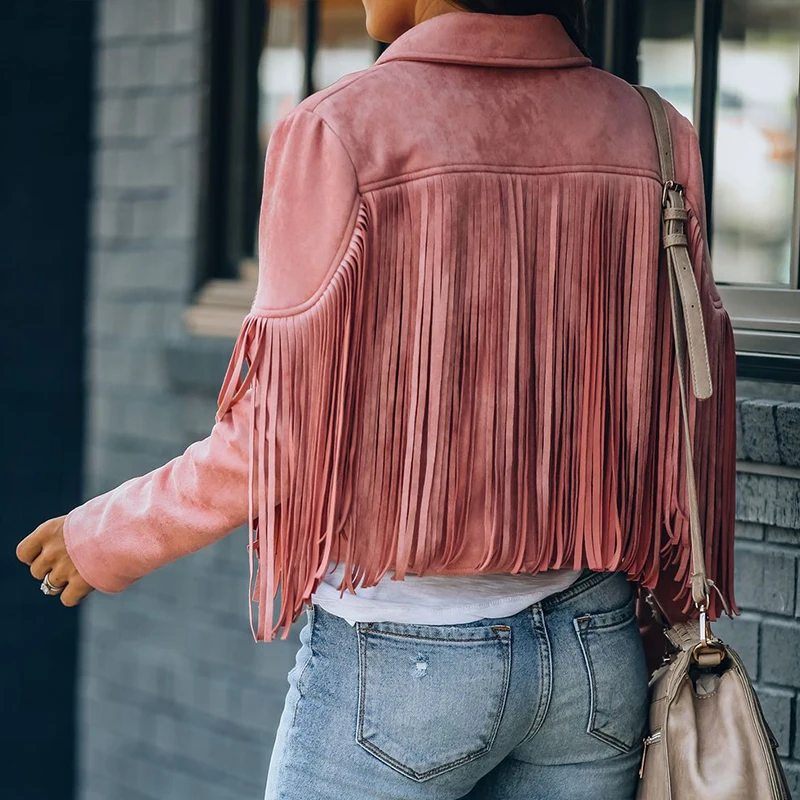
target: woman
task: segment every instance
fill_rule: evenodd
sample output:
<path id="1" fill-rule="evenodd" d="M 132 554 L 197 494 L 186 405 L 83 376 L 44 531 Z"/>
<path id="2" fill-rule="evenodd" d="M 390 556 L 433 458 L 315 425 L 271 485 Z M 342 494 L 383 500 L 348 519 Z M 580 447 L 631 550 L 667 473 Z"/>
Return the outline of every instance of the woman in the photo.
<path id="1" fill-rule="evenodd" d="M 212 434 L 167 464 L 38 527 L 17 549 L 45 590 L 73 606 L 94 588 L 111 593 L 249 522 L 251 554 L 260 560 L 252 599 L 259 601 L 257 640 L 269 641 L 307 611 L 272 758 L 265 797 L 309 799 L 521 798 L 633 798 L 646 723 L 648 674 L 664 645 L 658 630 L 647 661 L 641 635 L 654 630 L 637 600 L 641 587 L 651 589 L 674 621 L 693 616 L 683 447 L 667 278 L 660 257 L 661 178 L 650 117 L 642 97 L 625 82 L 592 67 L 585 50 L 582 0 L 364 0 L 369 34 L 391 44 L 374 64 L 307 98 L 277 124 L 267 154 L 260 230 L 258 290 L 233 352 Z M 703 179 L 696 136 L 689 122 L 669 106 L 679 176 L 689 211 L 689 245 L 702 304 L 715 395 L 702 404 L 688 398 L 708 571 L 719 590 L 708 615 L 717 620 L 723 600 L 738 614 L 733 597 L 734 349 L 730 320 L 716 292 L 706 245 Z M 279 625 L 266 616 L 281 586 Z"/>

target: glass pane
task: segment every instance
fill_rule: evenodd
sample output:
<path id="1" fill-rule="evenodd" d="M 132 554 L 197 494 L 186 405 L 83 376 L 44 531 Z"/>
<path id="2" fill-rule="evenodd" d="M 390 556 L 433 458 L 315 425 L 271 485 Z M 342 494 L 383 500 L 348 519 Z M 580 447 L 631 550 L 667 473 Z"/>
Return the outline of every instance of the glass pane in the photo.
<path id="1" fill-rule="evenodd" d="M 720 56 L 713 205 L 714 228 L 713 239 L 714 274 L 717 280 L 727 282 L 786 285 L 790 279 L 797 151 L 798 89 L 800 82 L 800 3 L 769 0 L 728 0 L 725 4 Z"/>
<path id="2" fill-rule="evenodd" d="M 317 54 L 314 64 L 313 80 L 316 91 L 329 86 L 345 74 L 368 67 L 374 62 L 377 51 L 376 42 L 366 32 L 366 14 L 362 0 L 323 0 L 320 4 L 320 31 Z"/>
<path id="3" fill-rule="evenodd" d="M 693 120 L 694 80 L 695 64 L 694 41 L 695 0 L 671 0 L 668 4 L 661 0 L 643 0 L 643 25 L 639 56 L 640 66 L 640 82 L 655 89 L 689 119 Z"/>
<path id="4" fill-rule="evenodd" d="M 261 146 L 262 164 L 269 138 L 276 122 L 293 108 L 302 98 L 304 69 L 305 3 L 300 0 L 274 0 L 267 2 L 268 21 L 264 35 L 264 46 L 259 66 L 259 141 Z"/>

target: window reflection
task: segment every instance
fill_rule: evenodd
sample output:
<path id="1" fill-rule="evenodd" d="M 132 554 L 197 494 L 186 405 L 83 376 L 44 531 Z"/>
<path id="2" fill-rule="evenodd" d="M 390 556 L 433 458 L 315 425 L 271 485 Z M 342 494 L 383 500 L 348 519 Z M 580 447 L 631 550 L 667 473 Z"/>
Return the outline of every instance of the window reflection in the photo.
<path id="1" fill-rule="evenodd" d="M 640 80 L 643 85 L 651 86 L 670 102 L 686 117 L 693 121 L 694 82 L 695 68 L 694 36 L 695 0 L 676 0 L 666 3 L 661 0 L 643 0 L 642 38 L 640 44 Z"/>
<path id="2" fill-rule="evenodd" d="M 301 99 L 305 60 L 304 48 L 305 34 L 305 3 L 300 0 L 272 0 L 268 5 L 268 20 L 264 37 L 264 46 L 259 65 L 259 141 L 261 148 L 262 164 L 269 138 L 276 122 L 293 108 Z"/>
<path id="3" fill-rule="evenodd" d="M 366 32 L 365 11 L 361 0 L 323 0 L 319 4 L 319 14 L 316 53 L 310 54 L 305 53 L 306 33 L 306 0 L 272 0 L 268 5 L 268 22 L 264 40 L 264 47 L 259 67 L 259 139 L 263 154 L 275 123 L 303 99 L 304 77 L 306 58 L 313 55 L 313 79 L 315 91 L 325 88 L 347 73 L 368 67 L 373 63 L 376 53 L 376 42 Z"/>
<path id="4" fill-rule="evenodd" d="M 376 42 L 366 32 L 366 14 L 362 0 L 323 0 L 320 5 L 320 35 L 316 57 L 314 62 L 313 79 L 316 90 L 329 86 L 345 74 L 368 67 L 374 62 L 376 54 Z"/>
<path id="5" fill-rule="evenodd" d="M 725 282 L 788 284 L 793 247 L 792 232 L 796 171 L 797 118 L 798 86 L 800 82 L 800 5 L 776 3 L 772 0 L 729 0 L 725 5 L 719 71 L 713 212 L 715 277 Z"/>

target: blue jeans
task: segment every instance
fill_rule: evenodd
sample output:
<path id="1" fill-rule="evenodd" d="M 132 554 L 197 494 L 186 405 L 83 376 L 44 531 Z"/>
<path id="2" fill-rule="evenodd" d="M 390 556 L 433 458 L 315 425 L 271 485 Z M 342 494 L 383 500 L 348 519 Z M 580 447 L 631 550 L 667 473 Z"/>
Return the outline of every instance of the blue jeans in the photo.
<path id="1" fill-rule="evenodd" d="M 288 690 L 268 773 L 265 800 L 577 800 L 634 800 L 648 709 L 648 671 L 635 613 L 633 588 L 623 573 L 585 571 L 575 584 L 509 617 L 487 618 L 458 625 L 430 625 L 383 622 L 350 624 L 316 605 L 308 606 L 295 666 L 288 674 Z"/>

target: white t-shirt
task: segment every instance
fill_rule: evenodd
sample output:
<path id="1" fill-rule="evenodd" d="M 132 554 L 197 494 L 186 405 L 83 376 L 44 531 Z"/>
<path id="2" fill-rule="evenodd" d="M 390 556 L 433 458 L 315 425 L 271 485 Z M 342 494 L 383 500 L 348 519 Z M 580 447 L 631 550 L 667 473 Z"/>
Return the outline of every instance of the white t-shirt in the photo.
<path id="1" fill-rule="evenodd" d="M 388 571 L 376 587 L 357 586 L 355 596 L 346 588 L 341 598 L 338 586 L 344 574 L 344 565 L 331 562 L 329 569 L 311 598 L 311 602 L 354 625 L 356 621 L 369 622 L 389 621 L 436 625 L 455 624 L 482 619 L 510 616 L 554 593 L 565 589 L 577 580 L 582 571 L 570 569 L 551 570 L 533 574 L 513 574 L 507 573 L 443 576 L 429 576 L 407 575 L 403 581 L 390 580 L 393 571 Z"/>

